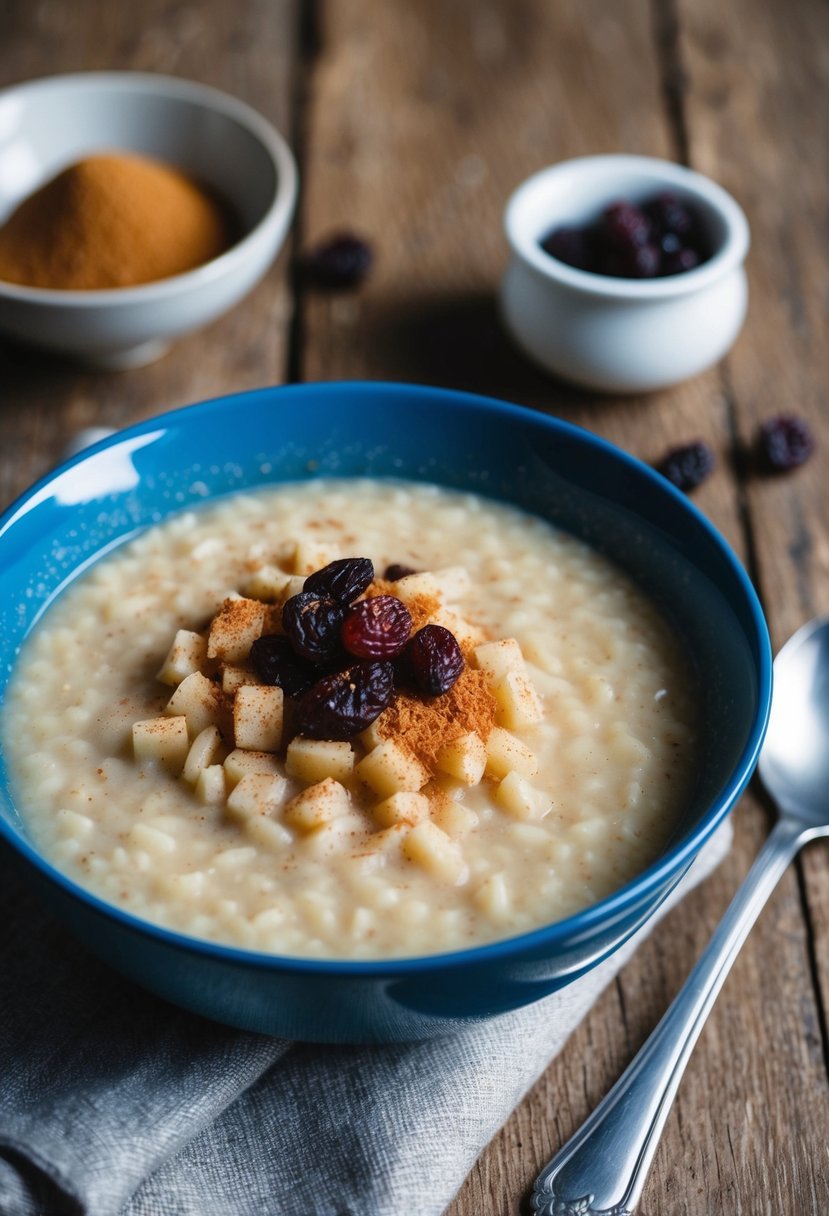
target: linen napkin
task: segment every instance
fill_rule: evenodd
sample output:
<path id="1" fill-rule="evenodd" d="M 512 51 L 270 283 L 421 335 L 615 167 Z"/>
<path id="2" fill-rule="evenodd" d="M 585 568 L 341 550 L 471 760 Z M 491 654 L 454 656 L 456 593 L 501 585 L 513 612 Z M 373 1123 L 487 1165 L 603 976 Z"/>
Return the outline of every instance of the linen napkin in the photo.
<path id="1" fill-rule="evenodd" d="M 483 1148 L 649 930 L 650 924 L 587 976 L 529 1007 L 437 1040 L 375 1047 L 329 1047 L 299 1044 L 231 1030 L 175 1009 L 116 975 L 74 942 L 28 891 L 19 865 L 5 849 L 0 855 L 0 1014 L 0 1216 L 403 1216 L 441 1216 Z M 731 825 L 725 824 L 713 837 L 660 912 L 674 904 L 718 864 L 731 844 Z"/>

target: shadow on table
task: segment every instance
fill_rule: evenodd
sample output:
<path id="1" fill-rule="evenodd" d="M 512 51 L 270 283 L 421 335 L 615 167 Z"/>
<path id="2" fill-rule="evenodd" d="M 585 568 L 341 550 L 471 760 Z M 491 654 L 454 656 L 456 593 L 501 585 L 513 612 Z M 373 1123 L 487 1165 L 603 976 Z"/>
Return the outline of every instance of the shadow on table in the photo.
<path id="1" fill-rule="evenodd" d="M 555 413 L 587 405 L 596 400 L 593 395 L 539 371 L 514 346 L 501 325 L 495 300 L 490 294 L 470 294 L 452 297 L 420 298 L 413 301 L 385 301 L 380 315 L 372 318 L 372 341 L 380 344 L 384 371 L 390 378 L 433 384 L 505 398 Z"/>

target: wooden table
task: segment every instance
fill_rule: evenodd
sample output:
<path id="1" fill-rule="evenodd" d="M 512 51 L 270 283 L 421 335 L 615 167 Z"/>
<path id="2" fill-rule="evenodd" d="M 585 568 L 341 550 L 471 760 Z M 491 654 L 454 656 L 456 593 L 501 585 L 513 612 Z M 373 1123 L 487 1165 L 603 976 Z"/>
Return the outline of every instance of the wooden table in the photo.
<path id="1" fill-rule="evenodd" d="M 8 347 L 0 348 L 0 498 L 8 500 L 53 463 L 77 428 L 94 424 L 120 426 L 183 403 L 277 381 L 360 377 L 406 379 L 483 391 L 579 422 L 649 461 L 675 442 L 703 436 L 718 454 L 718 469 L 695 499 L 742 556 L 763 598 L 776 648 L 804 619 L 829 609 L 829 449 L 827 307 L 829 244 L 827 237 L 829 8 L 817 0 L 614 0 L 245 0 L 147 0 L 131 5 L 82 0 L 69 4 L 6 0 L 0 49 L 0 84 L 56 72 L 121 67 L 178 74 L 214 84 L 252 103 L 286 132 L 298 155 L 303 183 L 293 249 L 339 228 L 365 233 L 377 248 L 376 272 L 357 295 L 305 296 L 290 275 L 290 249 L 256 291 L 232 313 L 146 369 L 104 376 Z M 744 333 L 721 366 L 669 392 L 623 399 L 594 397 L 538 375 L 512 350 L 498 326 L 493 297 L 507 256 L 500 220 L 505 199 L 521 179 L 547 164 L 575 155 L 619 150 L 682 160 L 717 179 L 742 202 L 753 229 L 750 314 Z M 829 1001 L 829 854 L 814 845 L 785 878 L 736 964 L 684 1079 L 645 1193 L 641 1210 L 666 1216 L 802 1216 L 829 1211 L 827 1016 Z M 516 1213 L 539 1167 L 586 1116 L 649 1032 L 700 952 L 769 829 L 769 808 L 755 787 L 736 811 L 736 845 L 721 869 L 653 934 L 479 1160 L 446 1216 Z M 781 410 L 804 415 L 822 440 L 817 456 L 797 473 L 772 479 L 748 476 L 738 458 L 762 419 Z"/>

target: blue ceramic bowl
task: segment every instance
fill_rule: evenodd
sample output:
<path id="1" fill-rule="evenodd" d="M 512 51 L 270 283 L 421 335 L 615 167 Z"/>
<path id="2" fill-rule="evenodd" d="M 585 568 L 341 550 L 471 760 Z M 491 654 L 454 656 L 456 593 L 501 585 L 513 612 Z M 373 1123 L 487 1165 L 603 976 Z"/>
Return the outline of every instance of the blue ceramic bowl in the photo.
<path id="1" fill-rule="evenodd" d="M 697 664 L 702 698 L 702 740 L 697 787 L 674 842 L 657 862 L 612 896 L 572 917 L 511 939 L 451 954 L 383 962 L 335 962 L 277 957 L 201 941 L 143 922 L 81 889 L 41 857 L 26 836 L 25 818 L 0 771 L 0 831 L 66 924 L 100 957 L 142 985 L 183 1007 L 231 1025 L 298 1039 L 328 1041 L 385 1041 L 429 1036 L 530 1003 L 586 972 L 616 948 L 652 915 L 738 798 L 753 770 L 765 729 L 770 700 L 771 662 L 768 634 L 754 591 L 733 553 L 702 515 L 658 474 L 597 437 L 546 416 L 472 395 L 416 386 L 350 383 L 290 386 L 232 396 L 160 416 L 114 436 L 61 467 L 26 493 L 0 520 L 0 688 L 7 683 L 18 649 L 42 612 L 67 584 L 114 545 L 177 511 L 243 488 L 318 476 L 373 476 L 426 480 L 508 501 L 570 530 L 623 565 L 669 614 Z"/>

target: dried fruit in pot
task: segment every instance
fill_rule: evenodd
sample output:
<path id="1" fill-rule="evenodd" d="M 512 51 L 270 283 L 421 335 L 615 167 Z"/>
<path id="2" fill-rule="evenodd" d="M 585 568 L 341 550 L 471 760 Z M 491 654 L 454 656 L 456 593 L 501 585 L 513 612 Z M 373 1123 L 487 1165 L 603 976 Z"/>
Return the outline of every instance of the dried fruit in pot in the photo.
<path id="1" fill-rule="evenodd" d="M 292 697 L 298 697 L 314 684 L 319 674 L 312 664 L 297 654 L 289 638 L 284 635 L 265 635 L 254 641 L 250 651 L 250 660 L 256 674 L 264 684 L 280 686 L 286 694 Z"/>
<path id="2" fill-rule="evenodd" d="M 341 639 L 345 649 L 354 655 L 363 658 L 391 659 L 402 651 L 409 639 L 412 627 L 412 616 L 403 601 L 392 595 L 381 595 L 356 603 L 346 613 L 341 632 Z"/>
<path id="3" fill-rule="evenodd" d="M 335 290 L 345 290 L 355 288 L 366 278 L 373 264 L 373 253 L 370 245 L 363 239 L 350 233 L 340 233 L 323 240 L 306 252 L 300 260 L 300 268 L 306 281 L 313 286 Z"/>
<path id="4" fill-rule="evenodd" d="M 409 643 L 404 653 L 405 670 L 410 675 L 419 691 L 428 696 L 438 696 L 444 694 L 454 685 L 464 668 L 465 662 L 457 640 L 449 630 L 439 625 L 427 624 L 416 633 Z"/>
<path id="5" fill-rule="evenodd" d="M 304 592 L 312 592 L 347 605 L 351 604 L 367 590 L 374 578 L 374 566 L 369 558 L 345 558 L 336 560 L 308 576 L 303 585 Z"/>
<path id="6" fill-rule="evenodd" d="M 390 663 L 378 662 L 357 663 L 346 670 L 323 677 L 299 699 L 297 706 L 296 723 L 300 733 L 311 738 L 339 741 L 350 739 L 368 727 L 390 703 L 394 689 L 393 669 Z"/>
<path id="7" fill-rule="evenodd" d="M 282 615 L 282 625 L 296 652 L 313 663 L 327 663 L 334 659 L 340 648 L 340 630 L 346 609 L 344 605 L 314 592 L 304 590 L 286 601 Z"/>
<path id="8" fill-rule="evenodd" d="M 701 217 L 693 206 L 670 192 L 663 192 L 639 204 L 623 199 L 607 205 L 598 220 L 582 227 L 562 226 L 547 233 L 540 241 L 542 248 L 554 258 L 577 269 L 617 278 L 651 278 L 686 273 L 711 257 L 712 252 Z"/>
<path id="9" fill-rule="evenodd" d="M 707 478 L 715 467 L 715 458 L 710 446 L 701 439 L 669 450 L 656 467 L 660 473 L 681 490 L 687 492 L 695 488 Z"/>
<path id="10" fill-rule="evenodd" d="M 766 467 L 776 471 L 787 471 L 804 463 L 814 452 L 814 440 L 811 430 L 805 420 L 791 415 L 779 415 L 769 419 L 760 426 L 758 441 L 759 449 Z"/>

